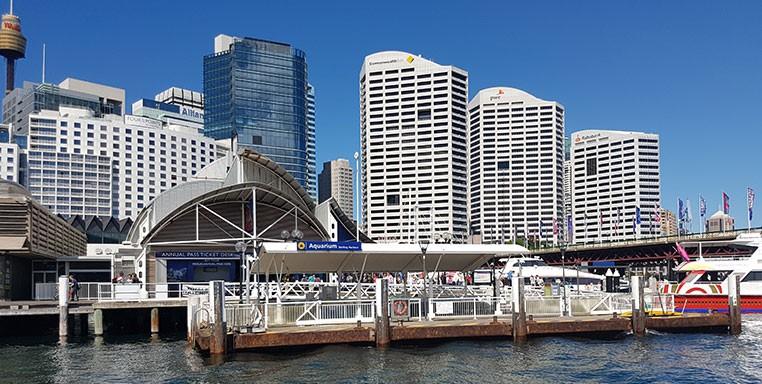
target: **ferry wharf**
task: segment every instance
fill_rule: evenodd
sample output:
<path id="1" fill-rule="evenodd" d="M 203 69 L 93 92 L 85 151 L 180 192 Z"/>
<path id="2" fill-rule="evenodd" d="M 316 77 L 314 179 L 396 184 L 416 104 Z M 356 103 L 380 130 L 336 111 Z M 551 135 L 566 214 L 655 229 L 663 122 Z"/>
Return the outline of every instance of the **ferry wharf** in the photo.
<path id="1" fill-rule="evenodd" d="M 445 297 L 440 292 L 438 297 L 401 297 L 397 295 L 399 288 L 383 279 L 376 282 L 374 298 L 327 301 L 278 302 L 264 301 L 247 304 L 224 300 L 224 282 L 210 282 L 208 295 L 190 297 L 188 303 L 189 322 L 188 341 L 201 353 L 219 355 L 243 351 L 335 344 L 362 344 L 380 347 L 429 340 L 480 338 L 510 339 L 520 343 L 531 337 L 574 335 L 594 337 L 629 334 L 643 337 L 650 330 L 664 332 L 725 332 L 738 335 L 741 331 L 741 321 L 737 290 L 730 290 L 728 313 L 684 314 L 675 311 L 674 302 L 664 297 L 654 297 L 644 293 L 642 277 L 632 276 L 633 294 L 598 293 L 593 295 L 575 295 L 552 297 L 538 295 L 523 286 L 523 279 L 514 278 L 513 292 L 500 296 Z"/>

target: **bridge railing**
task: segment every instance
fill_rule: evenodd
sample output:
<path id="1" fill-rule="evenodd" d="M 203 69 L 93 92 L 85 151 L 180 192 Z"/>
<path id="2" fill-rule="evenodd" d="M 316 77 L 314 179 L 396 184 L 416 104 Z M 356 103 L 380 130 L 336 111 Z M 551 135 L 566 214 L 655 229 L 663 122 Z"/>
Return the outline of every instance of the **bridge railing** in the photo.
<path id="1" fill-rule="evenodd" d="M 509 297 L 475 297 L 433 298 L 429 298 L 429 306 L 428 319 L 433 320 L 460 319 L 471 319 L 501 317 L 510 317 L 512 314 L 512 304 Z"/>

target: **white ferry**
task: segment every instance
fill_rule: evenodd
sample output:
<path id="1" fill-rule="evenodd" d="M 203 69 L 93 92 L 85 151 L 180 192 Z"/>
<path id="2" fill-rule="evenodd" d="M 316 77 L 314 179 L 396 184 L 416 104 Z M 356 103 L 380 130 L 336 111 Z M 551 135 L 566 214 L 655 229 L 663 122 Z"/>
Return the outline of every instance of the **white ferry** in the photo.
<path id="1" fill-rule="evenodd" d="M 527 287 L 543 285 L 545 283 L 554 283 L 562 281 L 565 277 L 566 284 L 572 289 L 576 290 L 579 284 L 580 290 L 599 291 L 605 278 L 604 276 L 569 268 L 549 266 L 539 257 L 520 257 L 516 258 L 499 259 L 499 263 L 505 265 L 496 270 L 494 274 L 508 285 L 512 284 L 507 276 L 523 276 L 525 285 Z M 475 283 L 479 284 L 481 282 L 489 283 L 490 270 L 475 270 Z M 476 276 L 487 274 L 485 279 L 480 279 Z"/>
<path id="2" fill-rule="evenodd" d="M 675 295 L 674 303 L 676 311 L 693 312 L 705 312 L 709 311 L 728 312 L 728 286 L 731 274 L 739 274 L 741 293 L 741 311 L 748 313 L 754 312 L 762 314 L 762 233 L 756 232 L 742 233 L 734 240 L 723 242 L 702 242 L 701 246 L 735 245 L 743 253 L 729 257 L 717 258 L 719 257 L 703 258 L 699 250 L 699 259 L 681 263 L 677 268 L 678 273 L 684 276 L 679 283 L 666 284 L 661 287 L 663 293 L 670 293 Z"/>

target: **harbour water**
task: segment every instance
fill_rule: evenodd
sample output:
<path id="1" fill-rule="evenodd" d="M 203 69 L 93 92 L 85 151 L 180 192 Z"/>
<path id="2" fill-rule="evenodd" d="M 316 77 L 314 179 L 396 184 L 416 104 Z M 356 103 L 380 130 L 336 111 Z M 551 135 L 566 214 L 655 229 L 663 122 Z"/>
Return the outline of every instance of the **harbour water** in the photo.
<path id="1" fill-rule="evenodd" d="M 164 336 L 157 340 L 139 336 L 108 338 L 102 341 L 87 339 L 59 345 L 52 339 L 0 338 L 0 383 L 72 383 L 86 382 L 109 383 L 214 383 L 218 382 L 307 383 L 317 382 L 344 383 L 464 383 L 627 382 L 648 382 L 757 383 L 762 381 L 762 316 L 745 316 L 743 333 L 736 337 L 723 334 L 650 334 L 643 338 L 628 336 L 613 338 L 552 337 L 531 339 L 520 346 L 509 340 L 464 340 L 399 346 L 383 349 L 373 347 L 341 345 L 262 353 L 237 353 L 221 363 L 201 356 L 188 347 L 182 335 Z"/>

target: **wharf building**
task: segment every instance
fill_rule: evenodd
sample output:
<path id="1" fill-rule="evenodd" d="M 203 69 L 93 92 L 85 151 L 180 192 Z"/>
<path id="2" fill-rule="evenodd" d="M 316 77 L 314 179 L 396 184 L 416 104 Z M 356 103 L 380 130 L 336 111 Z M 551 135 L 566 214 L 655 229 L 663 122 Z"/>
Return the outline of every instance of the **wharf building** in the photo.
<path id="1" fill-rule="evenodd" d="M 264 241 L 284 241 L 356 242 L 356 224 L 342 212 L 335 200 L 331 198 L 317 205 L 298 181 L 280 165 L 263 155 L 246 148 L 239 149 L 234 141 L 231 151 L 205 168 L 192 179 L 162 193 L 139 213 L 126 239 L 132 248 L 119 250 L 119 255 L 123 260 L 128 254 L 134 257 L 135 270 L 142 281 L 171 287 L 172 283 L 220 279 L 239 282 L 242 278 L 242 253 L 250 256 L 256 252 L 256 246 Z M 260 273 L 274 273 L 276 268 L 269 264 L 261 266 Z M 359 240 L 366 244 L 372 241 L 361 232 Z M 243 251 L 235 247 L 239 243 L 247 244 Z"/>
<path id="2" fill-rule="evenodd" d="M 286 44 L 258 39 L 218 35 L 214 41 L 214 53 L 204 57 L 204 93 L 205 97 L 204 134 L 216 140 L 229 139 L 236 136 L 241 147 L 249 148 L 268 157 L 282 166 L 305 188 L 314 200 L 317 196 L 314 145 L 315 141 L 314 116 L 314 89 L 308 82 L 308 69 L 305 52 Z"/>
<path id="3" fill-rule="evenodd" d="M 343 212 L 352 218 L 354 214 L 353 183 L 354 183 L 353 170 L 348 160 L 344 159 L 338 159 L 324 162 L 323 169 L 318 178 L 319 190 L 319 202 L 321 203 L 331 198 L 335 200 Z"/>
<path id="4" fill-rule="evenodd" d="M 0 179 L 0 301 L 9 300 L 27 300 L 32 298 L 36 283 L 55 282 L 59 274 L 69 272 L 64 264 L 60 270 L 56 262 L 59 257 L 65 255 L 83 255 L 86 251 L 86 235 L 79 231 L 41 205 L 20 184 Z"/>
<path id="5" fill-rule="evenodd" d="M 123 97 L 124 91 L 68 78 L 57 86 L 46 84 L 34 85 L 26 84 L 24 89 L 18 91 L 20 106 L 32 105 L 31 109 L 22 109 L 27 115 L 18 115 L 18 111 L 7 109 L 4 120 L 13 122 L 13 139 L 21 152 L 18 180 L 30 191 L 31 195 L 54 213 L 66 216 L 115 216 L 121 219 L 129 217 L 134 218 L 143 207 L 161 192 L 186 181 L 202 168 L 217 159 L 217 145 L 214 140 L 201 134 L 202 118 L 183 115 L 178 106 L 144 99 L 133 105 L 135 115 L 123 115 Z M 7 159 L 0 159 L 0 167 L 8 168 Z M 70 90 L 72 84 L 88 86 L 77 86 L 75 91 Z M 95 93 L 87 95 L 86 88 Z"/>
<path id="6" fill-rule="evenodd" d="M 595 130 L 586 130 L 572 133 L 572 186 L 573 194 L 572 205 L 574 225 L 574 242 L 579 243 L 592 243 L 600 241 L 618 241 L 658 235 L 660 227 L 656 220 L 657 209 L 661 206 L 659 140 L 658 135 L 638 132 Z M 640 224 L 636 224 L 639 211 Z"/>
<path id="7" fill-rule="evenodd" d="M 519 239 L 533 238 L 547 242 L 560 240 L 554 234 L 554 220 L 559 231 L 564 225 L 564 107 L 555 101 L 545 101 L 518 89 L 506 87 L 495 87 L 479 91 L 469 104 L 469 130 L 470 220 L 474 242 L 503 243 Z"/>
<path id="8" fill-rule="evenodd" d="M 422 239 L 443 239 L 461 243 L 466 241 L 468 224 L 467 209 L 467 119 L 468 72 L 453 66 L 446 66 L 405 52 L 386 51 L 369 55 L 364 60 L 359 76 L 360 103 L 362 207 L 363 224 L 368 236 L 379 242 L 400 243 L 414 243 Z"/>

